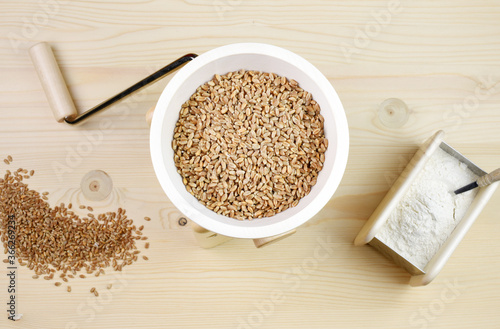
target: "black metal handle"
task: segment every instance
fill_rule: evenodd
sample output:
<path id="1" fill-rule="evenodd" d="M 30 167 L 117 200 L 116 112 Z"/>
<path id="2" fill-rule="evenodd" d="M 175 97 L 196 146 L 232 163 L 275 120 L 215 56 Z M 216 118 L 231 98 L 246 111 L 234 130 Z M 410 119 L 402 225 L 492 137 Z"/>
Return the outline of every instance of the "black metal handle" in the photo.
<path id="1" fill-rule="evenodd" d="M 131 86 L 121 92 L 97 105 L 83 113 L 72 119 L 65 118 L 64 121 L 69 124 L 76 124 L 96 113 L 99 111 L 104 109 L 145 86 L 165 76 L 186 63 L 197 57 L 197 54 L 191 53 L 183 56 L 150 75 L 142 80 Z"/>

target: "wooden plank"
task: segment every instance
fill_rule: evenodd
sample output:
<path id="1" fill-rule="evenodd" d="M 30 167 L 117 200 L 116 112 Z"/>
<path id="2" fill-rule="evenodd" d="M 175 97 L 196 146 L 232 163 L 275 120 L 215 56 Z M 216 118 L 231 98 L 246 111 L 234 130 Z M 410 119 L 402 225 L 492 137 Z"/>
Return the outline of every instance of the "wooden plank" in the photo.
<path id="1" fill-rule="evenodd" d="M 123 207 L 134 221 L 144 226 L 151 245 L 147 261 L 141 260 L 117 276 L 109 271 L 105 276 L 74 281 L 71 293 L 44 280 L 32 280 L 32 272 L 22 267 L 18 272 L 20 322 L 14 323 L 0 316 L 0 328 L 197 328 L 449 328 L 492 328 L 499 323 L 500 290 L 499 286 L 500 230 L 498 193 L 494 196 L 436 280 L 427 287 L 409 288 L 409 275 L 369 247 L 353 247 L 353 239 L 423 140 L 441 128 L 447 132 L 445 140 L 488 172 L 500 165 L 500 42 L 500 7 L 497 2 L 443 1 L 298 1 L 185 1 L 81 2 L 28 0 L 2 3 L 3 18 L 0 24 L 0 157 L 12 154 L 16 166 L 37 170 L 29 187 L 50 192 L 50 203 L 70 202 L 90 204 L 99 213 Z M 332 83 L 344 105 L 349 123 L 351 146 L 348 167 L 339 189 L 325 208 L 290 237 L 258 251 L 251 241 L 234 239 L 212 249 L 200 248 L 188 225 L 179 226 L 180 213 L 167 198 L 156 180 L 149 156 L 149 130 L 143 116 L 156 101 L 170 77 L 75 128 L 55 122 L 26 50 L 38 41 L 50 41 L 78 110 L 85 110 L 187 52 L 202 53 L 217 46 L 237 42 L 262 42 L 284 47 L 299 54 L 318 67 Z M 88 203 L 79 192 L 80 179 L 90 170 L 102 169 L 112 177 L 114 186 L 111 198 L 103 202 Z M 391 97 L 401 98 L 411 110 L 407 124 L 399 128 L 385 127 L 377 118 L 379 104 Z M 1 302 L 8 300 L 6 275 L 0 277 Z M 375 23 L 377 14 L 381 21 L 392 7 L 389 23 Z M 101 292 L 97 299 L 88 292 L 93 285 Z M 99 128 L 102 121 L 113 123 L 110 129 Z M 106 285 L 113 281 L 113 288 L 107 292 Z M 0 171 L 7 169 L 1 161 Z"/>

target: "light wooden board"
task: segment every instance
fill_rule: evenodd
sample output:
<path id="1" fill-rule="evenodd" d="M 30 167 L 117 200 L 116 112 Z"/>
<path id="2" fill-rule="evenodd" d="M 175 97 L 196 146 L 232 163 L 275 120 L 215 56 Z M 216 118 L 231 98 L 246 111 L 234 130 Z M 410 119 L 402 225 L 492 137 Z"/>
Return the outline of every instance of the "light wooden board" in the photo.
<path id="1" fill-rule="evenodd" d="M 149 261 L 140 261 L 118 276 L 109 273 L 103 277 L 74 281 L 71 295 L 47 281 L 31 279 L 32 273 L 24 267 L 19 270 L 19 312 L 25 315 L 17 324 L 0 317 L 0 328 L 414 328 L 494 328 L 500 323 L 500 242 L 500 197 L 496 193 L 439 276 L 428 287 L 412 288 L 407 285 L 409 275 L 369 247 L 353 247 L 353 239 L 422 141 L 441 128 L 447 132 L 445 140 L 488 172 L 500 166 L 500 5 L 494 1 L 255 1 L 226 0 L 144 1 L 106 1 L 102 2 L 31 0 L 2 2 L 0 25 L 0 159 L 11 153 L 15 165 L 37 170 L 29 186 L 50 192 L 50 203 L 69 202 L 91 204 L 98 212 L 124 207 L 137 222 L 145 225 L 150 240 Z M 344 104 L 350 128 L 351 145 L 348 166 L 341 185 L 326 207 L 291 237 L 263 249 L 256 250 L 251 241 L 234 240 L 210 250 L 199 248 L 189 227 L 177 224 L 181 215 L 164 195 L 155 177 L 149 156 L 149 131 L 143 116 L 158 98 L 168 78 L 78 127 L 55 123 L 26 49 L 38 41 L 50 41 L 79 110 L 87 109 L 187 52 L 201 53 L 221 45 L 237 42 L 264 42 L 287 48 L 312 62 L 328 77 Z M 113 196 L 104 203 L 85 202 L 79 190 L 80 179 L 90 170 L 103 169 L 114 179 Z M 408 122 L 401 128 L 387 128 L 377 118 L 378 105 L 390 96 L 405 100 L 411 111 Z M 6 275 L 0 275 L 0 302 L 4 305 L 8 298 Z M 97 299 L 90 296 L 88 289 L 95 285 L 102 293 L 112 280 L 115 287 Z M 102 140 L 84 151 L 82 143 L 91 135 L 102 134 Z M 100 131 L 99 124 L 104 120 L 112 120 L 113 128 Z M 62 173 L 53 168 L 61 164 L 69 167 Z M 150 223 L 143 222 L 144 215 L 153 219 Z"/>

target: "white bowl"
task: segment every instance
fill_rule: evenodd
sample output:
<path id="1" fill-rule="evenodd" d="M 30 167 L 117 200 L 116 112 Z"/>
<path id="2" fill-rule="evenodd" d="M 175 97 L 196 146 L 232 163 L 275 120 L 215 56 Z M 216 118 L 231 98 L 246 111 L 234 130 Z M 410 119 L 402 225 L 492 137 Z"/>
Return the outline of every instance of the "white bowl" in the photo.
<path id="1" fill-rule="evenodd" d="M 150 140 L 150 148 L 153 165 L 159 182 L 172 203 L 187 217 L 206 229 L 222 235 L 239 238 L 261 238 L 277 235 L 293 229 L 304 223 L 320 211 L 331 198 L 338 186 L 344 173 L 347 161 L 349 144 L 349 134 L 345 112 L 337 94 L 325 76 L 305 59 L 287 50 L 272 45 L 253 43 L 241 43 L 220 47 L 207 52 L 194 59 L 177 72 L 163 91 L 155 109 L 151 127 Z M 270 72 L 296 80 L 303 89 L 311 93 L 314 99 L 319 103 L 324 120 L 325 137 L 330 141 L 325 156 L 324 166 L 319 174 L 316 185 L 312 187 L 310 193 L 300 201 L 298 205 L 271 217 L 242 221 L 218 214 L 208 209 L 186 190 L 174 163 L 172 146 L 173 131 L 178 118 L 181 105 L 195 92 L 196 88 L 211 79 L 215 73 L 220 75 L 242 69 Z"/>

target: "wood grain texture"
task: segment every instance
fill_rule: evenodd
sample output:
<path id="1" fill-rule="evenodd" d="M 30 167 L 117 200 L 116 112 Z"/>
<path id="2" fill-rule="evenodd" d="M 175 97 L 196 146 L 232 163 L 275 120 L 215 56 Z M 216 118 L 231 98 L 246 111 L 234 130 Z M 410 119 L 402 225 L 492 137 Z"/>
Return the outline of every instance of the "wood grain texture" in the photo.
<path id="1" fill-rule="evenodd" d="M 119 275 L 108 272 L 105 276 L 74 281 L 71 294 L 45 280 L 33 280 L 26 267 L 19 270 L 19 310 L 25 317 L 16 324 L 0 317 L 0 328 L 421 328 L 495 328 L 500 322 L 500 247 L 499 194 L 495 194 L 439 276 L 428 287 L 410 288 L 409 275 L 369 247 L 354 247 L 353 239 L 421 143 L 439 129 L 446 130 L 445 140 L 489 173 L 500 165 L 500 5 L 494 1 L 298 1 L 181 0 L 161 1 L 60 1 L 48 8 L 49 0 L 3 1 L 0 25 L 0 157 L 12 154 L 14 165 L 36 170 L 29 187 L 50 192 L 51 205 L 61 202 L 86 203 L 99 212 L 125 207 L 131 218 L 143 225 L 152 247 L 146 251 L 150 261 L 141 260 Z M 343 101 L 349 123 L 351 146 L 347 170 L 340 187 L 326 207 L 292 236 L 266 248 L 256 249 L 251 240 L 234 239 L 212 249 L 200 248 L 188 226 L 179 226 L 180 212 L 168 201 L 155 177 L 149 155 L 149 130 L 143 115 L 155 104 L 169 77 L 75 128 L 55 122 L 28 54 L 28 48 L 39 41 L 50 42 L 77 108 L 82 112 L 187 52 L 201 53 L 221 45 L 238 42 L 265 42 L 286 48 L 306 58 L 326 75 Z M 78 191 L 81 178 L 90 170 L 104 169 L 113 179 L 114 191 L 107 201 L 89 204 Z M 404 100 L 410 109 L 409 121 L 400 128 L 387 128 L 376 116 L 379 104 L 391 96 Z M 7 301 L 6 275 L 0 275 L 0 303 Z M 90 297 L 88 289 L 94 285 L 101 293 L 100 298 Z M 105 288 L 109 282 L 115 282 L 108 295 Z M 111 128 L 100 129 L 102 122 L 111 123 Z M 0 170 L 8 169 L 2 162 Z"/>

